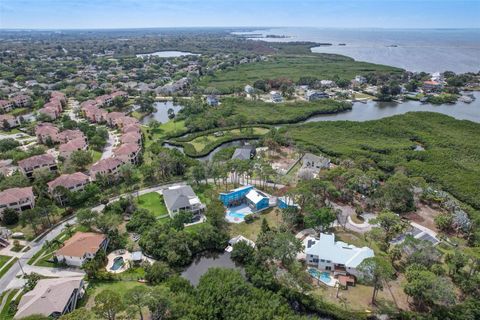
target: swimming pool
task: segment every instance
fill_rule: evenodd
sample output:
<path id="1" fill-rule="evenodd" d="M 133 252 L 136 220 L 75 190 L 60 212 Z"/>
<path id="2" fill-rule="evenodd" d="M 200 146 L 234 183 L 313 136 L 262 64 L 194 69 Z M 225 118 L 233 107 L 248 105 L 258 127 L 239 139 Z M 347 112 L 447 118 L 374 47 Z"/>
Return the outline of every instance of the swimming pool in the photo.
<path id="1" fill-rule="evenodd" d="M 239 223 L 244 221 L 246 216 L 253 213 L 251 209 L 248 205 L 244 204 L 241 205 L 236 207 L 234 207 L 228 208 L 226 211 L 226 215 L 225 216 L 227 221 L 234 223 Z"/>
<path id="2" fill-rule="evenodd" d="M 114 271 L 118 270 L 119 269 L 124 266 L 124 261 L 123 257 L 120 256 L 115 258 L 112 267 L 110 269 Z"/>
<path id="3" fill-rule="evenodd" d="M 312 268 L 311 267 L 308 271 L 309 274 L 314 278 L 319 280 L 328 285 L 331 285 L 333 279 L 332 278 L 328 272 L 320 272 L 319 270 Z"/>

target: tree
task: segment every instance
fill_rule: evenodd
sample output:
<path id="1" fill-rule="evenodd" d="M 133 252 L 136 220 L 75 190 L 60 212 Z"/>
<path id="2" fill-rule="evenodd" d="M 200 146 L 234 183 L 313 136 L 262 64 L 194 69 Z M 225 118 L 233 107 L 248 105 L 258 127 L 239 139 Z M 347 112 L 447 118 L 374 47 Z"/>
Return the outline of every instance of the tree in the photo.
<path id="1" fill-rule="evenodd" d="M 361 272 L 361 276 L 362 280 L 369 284 L 373 286 L 373 292 L 371 301 L 372 305 L 376 305 L 376 298 L 379 290 L 383 290 L 383 284 L 389 280 L 393 279 L 394 273 L 394 269 L 388 261 L 381 257 L 377 256 L 363 260 L 357 269 Z"/>
<path id="2" fill-rule="evenodd" d="M 2 220 L 5 225 L 10 226 L 16 224 L 19 220 L 19 215 L 17 211 L 11 208 L 7 208 L 3 210 L 2 215 Z"/>
<path id="3" fill-rule="evenodd" d="M 150 265 L 145 268 L 145 279 L 150 283 L 154 285 L 162 283 L 164 281 L 174 274 L 172 270 L 170 268 L 166 263 L 159 261 L 157 261 Z"/>
<path id="4" fill-rule="evenodd" d="M 331 226 L 331 224 L 335 221 L 336 217 L 335 213 L 333 209 L 329 207 L 324 207 L 319 209 L 311 211 L 310 213 L 306 215 L 304 219 L 305 221 L 305 226 L 310 228 L 314 228 L 319 234 L 325 229 Z"/>
<path id="5" fill-rule="evenodd" d="M 278 232 L 274 237 L 271 245 L 273 257 L 280 260 L 284 266 L 288 266 L 295 259 L 297 254 L 302 250 L 303 246 L 302 242 L 298 239 L 290 232 Z"/>
<path id="6" fill-rule="evenodd" d="M 85 309 L 87 308 L 82 307 L 75 310 L 60 317 L 59 320 L 93 320 L 95 319 L 93 313 L 89 310 Z"/>
<path id="7" fill-rule="evenodd" d="M 385 207 L 397 213 L 403 213 L 411 211 L 415 209 L 414 196 L 410 179 L 401 173 L 397 173 L 386 181 L 384 185 L 380 188 L 379 192 L 381 196 L 380 201 Z"/>
<path id="8" fill-rule="evenodd" d="M 95 305 L 92 309 L 96 315 L 97 314 L 100 317 L 107 320 L 115 320 L 117 314 L 125 309 L 122 299 L 119 293 L 108 289 L 102 291 L 97 295 L 95 297 L 94 302 L 95 300 Z"/>
<path id="9" fill-rule="evenodd" d="M 436 305 L 451 305 L 455 303 L 455 297 L 454 288 L 450 281 L 447 278 L 438 276 L 421 265 L 415 264 L 411 264 L 406 270 L 405 276 L 407 280 L 407 282 L 404 287 L 405 293 L 413 298 L 416 306 L 422 309 L 427 306 Z"/>
<path id="10" fill-rule="evenodd" d="M 239 241 L 233 245 L 233 250 L 231 254 L 231 259 L 234 261 L 244 265 L 249 263 L 253 258 L 254 253 L 254 249 L 250 244 L 245 241 Z"/>
<path id="11" fill-rule="evenodd" d="M 90 152 L 83 150 L 77 150 L 72 153 L 70 157 L 70 160 L 76 170 L 80 171 L 84 171 L 87 166 L 93 161 L 93 158 Z"/>
<path id="12" fill-rule="evenodd" d="M 147 287 L 143 286 L 136 286 L 126 291 L 124 295 L 124 300 L 126 305 L 133 305 L 137 310 L 140 316 L 140 319 L 143 320 L 143 316 L 142 309 L 143 307 L 147 306 L 150 291 Z"/>
<path id="13" fill-rule="evenodd" d="M 383 247 L 385 251 L 389 248 L 391 240 L 400 233 L 406 229 L 406 223 L 401 220 L 400 216 L 390 211 L 384 210 L 375 218 L 369 221 L 370 224 L 379 226 L 378 228 L 382 229 L 384 237 L 383 242 Z"/>
<path id="14" fill-rule="evenodd" d="M 98 213 L 93 211 L 89 209 L 82 209 L 78 210 L 76 215 L 77 221 L 78 224 L 90 230 L 95 223 Z"/>

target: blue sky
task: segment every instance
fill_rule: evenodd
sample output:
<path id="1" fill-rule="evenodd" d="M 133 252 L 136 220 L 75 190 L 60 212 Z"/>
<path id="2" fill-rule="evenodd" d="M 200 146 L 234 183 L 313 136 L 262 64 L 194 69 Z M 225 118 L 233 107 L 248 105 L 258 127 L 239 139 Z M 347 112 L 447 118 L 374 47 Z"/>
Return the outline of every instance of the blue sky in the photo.
<path id="1" fill-rule="evenodd" d="M 301 26 L 354 28 L 358 27 L 403 28 L 480 28 L 480 0 L 171 0 L 167 1 L 163 0 L 0 0 L 0 28 L 52 29 L 69 28 L 122 28 L 216 26 Z"/>

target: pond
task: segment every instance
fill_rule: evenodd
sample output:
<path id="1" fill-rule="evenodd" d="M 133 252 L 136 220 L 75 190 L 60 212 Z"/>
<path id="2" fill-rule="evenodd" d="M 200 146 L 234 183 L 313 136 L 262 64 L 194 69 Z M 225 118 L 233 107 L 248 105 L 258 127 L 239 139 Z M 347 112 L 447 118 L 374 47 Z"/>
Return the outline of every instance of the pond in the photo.
<path id="1" fill-rule="evenodd" d="M 137 54 L 136 57 L 141 57 L 141 58 L 153 56 L 165 58 L 179 57 L 183 56 L 192 55 L 198 56 L 201 54 L 190 53 L 192 52 L 174 51 L 159 51 L 157 52 L 141 54 Z"/>
<path id="2" fill-rule="evenodd" d="M 147 125 L 150 121 L 150 120 L 154 119 L 162 123 L 165 123 L 169 121 L 168 115 L 168 111 L 170 108 L 174 110 L 175 116 L 183 107 L 184 106 L 174 104 L 172 101 L 165 101 L 161 102 L 155 102 L 154 105 L 156 111 L 142 118 L 141 123 Z"/>
<path id="3" fill-rule="evenodd" d="M 238 270 L 244 275 L 244 269 L 238 266 L 231 260 L 230 253 L 225 252 L 223 253 L 211 253 L 205 254 L 195 259 L 193 263 L 185 270 L 181 274 L 181 276 L 189 281 L 192 285 L 197 286 L 202 275 L 206 273 L 210 268 L 218 267 L 223 268 L 234 269 Z"/>
<path id="4" fill-rule="evenodd" d="M 358 102 L 354 103 L 351 110 L 340 113 L 315 116 L 305 121 L 306 122 L 331 121 L 345 120 L 352 121 L 363 121 L 374 120 L 415 111 L 424 111 L 442 113 L 453 117 L 460 120 L 469 120 L 475 122 L 480 122 L 480 92 L 474 92 L 473 94 L 476 99 L 470 104 L 459 102 L 455 104 L 444 104 L 440 105 L 424 104 L 418 101 L 408 101 L 400 103 L 392 102 L 383 102 L 369 101 L 365 103 Z"/>

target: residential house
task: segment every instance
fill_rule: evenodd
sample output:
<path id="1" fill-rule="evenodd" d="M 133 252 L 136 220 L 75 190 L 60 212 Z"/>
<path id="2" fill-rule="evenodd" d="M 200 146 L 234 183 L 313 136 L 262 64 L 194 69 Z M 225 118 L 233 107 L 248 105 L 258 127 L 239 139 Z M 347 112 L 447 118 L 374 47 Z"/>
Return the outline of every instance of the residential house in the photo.
<path id="1" fill-rule="evenodd" d="M 55 157 L 49 154 L 41 154 L 43 155 L 38 155 L 18 161 L 18 165 L 24 175 L 32 179 L 34 170 L 43 169 L 47 169 L 53 172 L 57 170 L 57 164 L 55 160 Z"/>
<path id="2" fill-rule="evenodd" d="M 78 300 L 83 297 L 85 290 L 83 277 L 66 277 L 64 278 L 54 278 L 42 279 L 37 282 L 34 289 L 23 294 L 18 306 L 14 319 L 22 319 L 30 316 L 39 315 L 55 319 L 65 314 L 72 312 L 76 308 Z"/>
<path id="3" fill-rule="evenodd" d="M 430 80 L 428 81 L 424 81 L 422 87 L 423 91 L 428 92 L 440 92 L 443 87 L 442 83 L 441 83 L 437 81 Z"/>
<path id="4" fill-rule="evenodd" d="M 131 131 L 133 132 L 124 133 L 120 138 L 120 142 L 123 144 L 135 144 L 140 145 L 142 141 L 142 137 L 140 133 L 136 131 Z"/>
<path id="5" fill-rule="evenodd" d="M 60 130 L 57 127 L 50 123 L 39 123 L 35 128 L 35 134 L 37 138 L 38 143 L 43 144 L 47 143 L 48 142 L 54 143 L 58 141 L 58 134 Z"/>
<path id="6" fill-rule="evenodd" d="M 126 125 L 121 128 L 122 132 L 123 133 L 125 134 L 133 132 L 140 134 L 141 134 L 141 127 L 139 123 L 135 123 L 137 124 L 130 124 Z"/>
<path id="7" fill-rule="evenodd" d="M 207 105 L 214 107 L 218 106 L 219 104 L 219 100 L 217 96 L 211 95 L 209 96 L 207 96 L 206 101 Z"/>
<path id="8" fill-rule="evenodd" d="M 23 188 L 11 188 L 0 192 L 0 213 L 7 208 L 13 209 L 17 211 L 22 211 L 34 208 L 35 204 L 35 198 L 33 192 L 32 187 L 25 187 Z"/>
<path id="9" fill-rule="evenodd" d="M 110 175 L 115 177 L 117 176 L 119 172 L 119 168 L 124 164 L 122 160 L 115 158 L 108 158 L 100 160 L 91 166 L 90 171 L 90 176 L 93 181 L 95 181 L 98 174 L 103 175 Z"/>
<path id="10" fill-rule="evenodd" d="M 4 115 L 0 115 L 0 127 L 4 129 L 8 129 L 16 127 L 20 125 L 20 121 L 15 116 L 8 114 L 2 114 Z"/>
<path id="11" fill-rule="evenodd" d="M 51 181 L 47 183 L 50 195 L 63 205 L 66 199 L 63 198 L 63 196 L 56 193 L 56 188 L 61 187 L 65 188 L 71 192 L 75 192 L 84 190 L 85 186 L 90 182 L 90 177 L 85 174 L 81 172 L 77 172 L 72 174 L 63 174 Z"/>
<path id="12" fill-rule="evenodd" d="M 86 138 L 83 132 L 79 130 L 64 130 L 57 135 L 57 138 L 58 142 L 62 143 L 66 143 L 73 140 L 81 138 L 85 140 L 86 140 Z"/>
<path id="13" fill-rule="evenodd" d="M 59 262 L 64 263 L 70 266 L 81 267 L 85 261 L 93 259 L 98 251 L 107 249 L 108 242 L 108 238 L 102 234 L 90 232 L 77 232 L 69 239 L 64 242 L 63 246 L 54 253 L 53 257 Z"/>
<path id="14" fill-rule="evenodd" d="M 200 199 L 196 195 L 192 188 L 186 184 L 181 186 L 177 185 L 163 190 L 162 192 L 165 204 L 167 208 L 169 214 L 172 219 L 174 215 L 181 211 L 186 211 L 190 212 L 195 215 L 201 215 L 205 209 L 205 205 L 201 203 Z"/>
<path id="15" fill-rule="evenodd" d="M 5 100 L 0 100 L 0 110 L 1 112 L 6 113 L 10 111 L 14 108 L 14 104 L 13 101 Z"/>
<path id="16" fill-rule="evenodd" d="M 70 157 L 73 152 L 83 150 L 87 150 L 88 146 L 87 142 L 86 141 L 83 137 L 81 137 L 71 140 L 66 143 L 60 145 L 59 148 L 59 154 L 62 158 L 67 159 Z"/>
<path id="17" fill-rule="evenodd" d="M 329 98 L 329 95 L 324 92 L 312 90 L 308 90 L 305 94 L 305 99 L 308 101 L 314 101 L 322 99 L 326 99 Z"/>
<path id="18" fill-rule="evenodd" d="M 244 89 L 245 93 L 249 94 L 253 94 L 255 91 L 255 90 L 252 86 L 248 85 L 246 85 Z"/>
<path id="19" fill-rule="evenodd" d="M 125 117 L 125 114 L 121 112 L 109 112 L 111 113 L 107 113 L 105 119 L 106 120 L 108 125 L 112 127 L 117 126 L 117 124 L 121 122 L 123 120 L 119 120 L 123 117 Z"/>
<path id="20" fill-rule="evenodd" d="M 229 192 L 225 193 L 220 193 L 219 199 L 227 208 L 240 206 L 245 204 L 249 206 L 253 211 L 260 211 L 265 209 L 269 207 L 269 198 L 267 195 L 251 186 L 252 185 L 247 185 L 234 189 Z"/>
<path id="21" fill-rule="evenodd" d="M 246 160 L 250 160 L 254 158 L 256 154 L 256 150 L 254 147 L 250 146 L 243 146 L 245 147 L 237 148 L 236 148 L 233 154 L 231 159 Z"/>
<path id="22" fill-rule="evenodd" d="M 12 98 L 12 100 L 15 106 L 20 108 L 23 107 L 27 107 L 31 106 L 31 100 L 29 96 L 25 95 L 17 95 Z"/>
<path id="23" fill-rule="evenodd" d="M 121 160 L 122 162 L 126 163 L 137 164 L 139 161 L 139 157 L 141 149 L 139 145 L 137 144 L 131 143 L 127 143 L 121 145 L 113 151 L 114 157 Z"/>
<path id="24" fill-rule="evenodd" d="M 372 249 L 365 247 L 359 248 L 353 245 L 340 241 L 335 241 L 335 235 L 321 233 L 318 239 L 310 236 L 306 238 L 305 242 L 306 244 L 305 252 L 307 265 L 312 266 L 323 271 L 330 271 L 334 273 L 334 276 L 341 275 L 346 275 L 350 274 L 356 276 L 362 274 L 356 269 L 365 259 L 374 257 L 374 253 Z"/>
<path id="25" fill-rule="evenodd" d="M 317 176 L 321 169 L 329 168 L 330 164 L 330 159 L 320 156 L 314 155 L 310 153 L 306 153 L 302 158 L 302 166 L 299 171 L 298 174 L 299 177 L 307 177 L 314 178 Z"/>
<path id="26" fill-rule="evenodd" d="M 300 206 L 296 203 L 295 202 L 293 198 L 286 196 L 282 196 L 284 197 L 279 197 L 277 200 L 277 204 L 278 208 L 283 209 L 293 208 L 300 209 Z"/>
<path id="27" fill-rule="evenodd" d="M 279 103 L 283 102 L 283 98 L 281 94 L 282 93 L 280 93 L 276 91 L 271 91 L 270 94 L 271 101 L 275 103 Z"/>
<path id="28" fill-rule="evenodd" d="M 321 80 L 320 83 L 321 87 L 324 88 L 331 88 L 336 86 L 335 82 L 331 80 Z"/>

